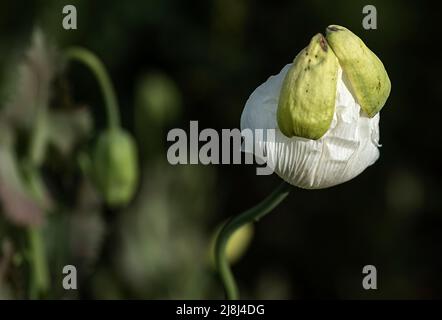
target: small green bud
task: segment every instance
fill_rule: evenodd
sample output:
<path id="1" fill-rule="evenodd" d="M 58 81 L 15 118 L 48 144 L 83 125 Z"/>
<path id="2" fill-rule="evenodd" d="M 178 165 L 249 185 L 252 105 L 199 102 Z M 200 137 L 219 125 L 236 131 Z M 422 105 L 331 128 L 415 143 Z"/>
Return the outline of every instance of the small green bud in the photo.
<path id="1" fill-rule="evenodd" d="M 108 205 L 115 207 L 127 204 L 132 199 L 138 183 L 138 158 L 136 146 L 131 136 L 127 133 L 120 129 L 114 129 L 112 128 L 102 133 L 98 140 L 93 157 L 93 173 L 95 183 Z"/>
<path id="2" fill-rule="evenodd" d="M 344 27 L 336 25 L 327 26 L 326 35 L 327 41 L 337 57 L 346 77 L 349 81 L 350 88 L 364 112 L 371 118 L 379 112 L 386 102 L 391 90 L 391 83 L 387 73 L 383 64 L 380 60 L 364 43 L 361 39 L 349 30 Z"/>
<path id="3" fill-rule="evenodd" d="M 225 250 L 226 259 L 231 265 L 236 263 L 246 252 L 249 247 L 253 237 L 254 233 L 254 225 L 251 223 L 249 223 L 244 225 L 239 228 L 232 234 L 227 243 Z M 214 268 L 216 268 L 215 253 L 216 241 L 220 232 L 222 228 L 222 224 L 216 230 L 212 237 L 210 242 L 209 249 L 210 265 Z"/>
<path id="4" fill-rule="evenodd" d="M 136 83 L 135 100 L 135 109 L 137 117 L 140 121 L 137 124 L 142 128 L 137 128 L 140 129 L 145 128 L 145 121 L 158 124 L 161 126 L 167 126 L 170 122 L 175 120 L 181 111 L 181 94 L 174 80 L 166 74 L 158 72 L 146 74 Z"/>
<path id="5" fill-rule="evenodd" d="M 297 136 L 315 140 L 320 138 L 326 133 L 330 126 L 334 113 L 338 71 L 339 67 L 337 58 L 333 52 L 328 46 L 327 42 L 322 34 L 317 34 L 311 40 L 308 46 L 298 54 L 288 72 L 283 82 L 279 98 L 277 114 L 278 127 L 284 135 L 288 137 Z"/>

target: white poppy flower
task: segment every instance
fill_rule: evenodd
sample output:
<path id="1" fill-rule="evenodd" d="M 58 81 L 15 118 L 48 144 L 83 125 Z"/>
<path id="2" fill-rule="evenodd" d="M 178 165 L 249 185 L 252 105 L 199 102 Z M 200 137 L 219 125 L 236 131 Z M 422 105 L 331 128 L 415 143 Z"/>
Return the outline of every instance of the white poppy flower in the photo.
<path id="1" fill-rule="evenodd" d="M 252 93 L 245 105 L 241 118 L 241 130 L 248 128 L 253 130 L 258 129 L 275 129 L 275 141 L 265 138 L 255 141 L 255 155 L 265 155 L 267 163 L 272 163 L 273 169 L 282 179 L 295 186 L 308 189 L 318 189 L 334 186 L 352 179 L 358 175 L 379 158 L 379 112 L 371 119 L 364 113 L 342 79 L 342 71 L 339 67 L 334 117 L 330 127 L 323 137 L 317 140 L 312 140 L 300 137 L 287 137 L 278 129 L 277 117 L 278 102 L 282 84 L 291 64 L 287 64 L 278 75 L 272 76 Z M 254 152 L 246 147 L 245 152 Z"/>

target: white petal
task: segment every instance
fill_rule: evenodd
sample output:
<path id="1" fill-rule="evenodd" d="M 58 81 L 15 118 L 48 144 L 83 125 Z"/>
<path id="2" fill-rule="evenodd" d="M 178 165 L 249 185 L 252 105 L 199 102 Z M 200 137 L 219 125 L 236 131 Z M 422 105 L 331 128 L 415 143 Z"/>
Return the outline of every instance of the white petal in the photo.
<path id="1" fill-rule="evenodd" d="M 284 67 L 278 75 L 271 77 L 253 92 L 246 103 L 241 119 L 241 130 L 246 128 L 255 129 L 276 129 L 275 141 L 271 141 L 264 138 L 256 142 L 255 148 L 261 148 L 260 153 L 255 149 L 255 154 L 266 154 L 268 163 L 273 163 L 275 172 L 282 178 L 293 185 L 304 188 L 313 189 L 330 187 L 347 181 L 355 177 L 376 161 L 379 156 L 379 113 L 371 119 L 365 115 L 342 80 L 342 71 L 339 69 L 335 112 L 330 128 L 320 140 L 311 140 L 299 137 L 288 138 L 281 133 L 277 125 L 276 115 L 280 91 L 284 78 L 291 64 Z M 243 151 L 254 152 L 249 149 Z"/>

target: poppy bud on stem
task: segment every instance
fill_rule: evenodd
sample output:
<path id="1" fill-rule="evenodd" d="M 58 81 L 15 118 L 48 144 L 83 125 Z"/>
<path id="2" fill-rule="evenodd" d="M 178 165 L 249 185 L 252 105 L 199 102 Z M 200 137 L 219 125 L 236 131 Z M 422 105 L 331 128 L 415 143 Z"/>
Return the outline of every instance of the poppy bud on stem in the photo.
<path id="1" fill-rule="evenodd" d="M 299 53 L 292 64 L 285 66 L 278 75 L 271 77 L 254 91 L 246 102 L 241 118 L 241 130 L 248 129 L 254 130 L 275 129 L 276 139 L 258 139 L 255 143 L 258 151 L 247 151 L 258 155 L 264 152 L 275 161 L 275 172 L 286 181 L 267 198 L 255 207 L 231 219 L 220 232 L 215 249 L 216 262 L 228 299 L 238 299 L 238 290 L 225 255 L 227 243 L 232 234 L 243 225 L 260 218 L 277 206 L 289 194 L 288 184 L 307 189 L 321 189 L 331 187 L 353 179 L 379 158 L 379 112 L 386 102 L 391 91 L 391 84 L 386 71 L 380 59 L 364 44 L 360 38 L 344 27 L 333 25 L 327 28 L 326 38 L 321 34 L 314 35 L 308 46 Z"/>
<path id="2" fill-rule="evenodd" d="M 215 263 L 223 283 L 227 299 L 231 300 L 235 300 L 239 298 L 238 288 L 226 257 L 226 247 L 229 239 L 235 232 L 237 230 L 246 224 L 257 221 L 270 212 L 286 198 L 290 192 L 291 186 L 290 184 L 284 182 L 276 189 L 264 200 L 254 207 L 238 215 L 231 218 L 222 228 L 217 238 L 215 248 Z"/>
<path id="3" fill-rule="evenodd" d="M 121 128 L 118 103 L 114 88 L 104 65 L 93 53 L 83 48 L 77 47 L 66 50 L 66 57 L 80 62 L 87 66 L 93 73 L 96 77 L 104 97 L 108 120 L 108 129 L 101 133 L 98 139 L 92 158 L 93 174 L 92 179 L 107 204 L 113 207 L 124 205 L 128 203 L 132 198 L 135 192 L 138 180 L 137 148 L 130 134 Z"/>

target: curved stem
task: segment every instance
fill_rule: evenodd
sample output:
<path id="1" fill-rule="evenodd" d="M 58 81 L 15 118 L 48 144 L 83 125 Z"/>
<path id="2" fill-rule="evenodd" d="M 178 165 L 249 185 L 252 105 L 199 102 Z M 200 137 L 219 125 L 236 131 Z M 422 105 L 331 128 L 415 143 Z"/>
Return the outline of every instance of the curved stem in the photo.
<path id="1" fill-rule="evenodd" d="M 95 54 L 84 48 L 78 47 L 73 47 L 68 49 L 65 54 L 68 59 L 76 60 L 82 63 L 88 67 L 94 74 L 101 88 L 102 93 L 104 97 L 106 106 L 108 119 L 108 123 L 110 128 L 114 128 L 119 127 L 120 123 L 119 110 L 118 104 L 114 88 L 108 73 L 107 72 L 105 67 L 98 57 Z"/>
<path id="2" fill-rule="evenodd" d="M 234 232 L 242 226 L 248 223 L 258 220 L 271 211 L 285 199 L 290 191 L 291 187 L 288 183 L 284 182 L 266 198 L 256 206 L 238 215 L 231 218 L 224 226 L 218 236 L 216 241 L 215 252 L 216 265 L 225 289 L 227 299 L 231 300 L 235 300 L 239 298 L 239 294 L 237 286 L 226 257 L 225 252 L 228 241 Z"/>

